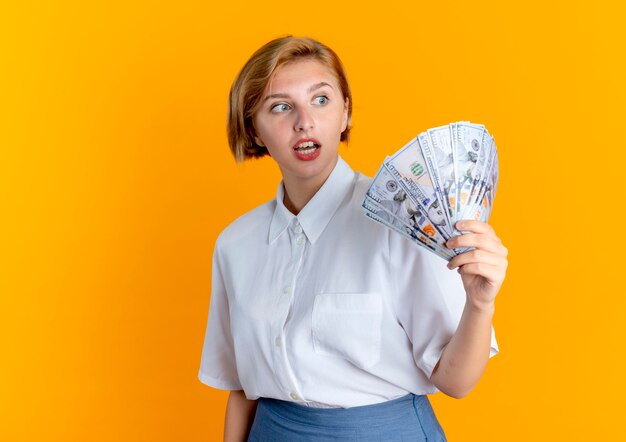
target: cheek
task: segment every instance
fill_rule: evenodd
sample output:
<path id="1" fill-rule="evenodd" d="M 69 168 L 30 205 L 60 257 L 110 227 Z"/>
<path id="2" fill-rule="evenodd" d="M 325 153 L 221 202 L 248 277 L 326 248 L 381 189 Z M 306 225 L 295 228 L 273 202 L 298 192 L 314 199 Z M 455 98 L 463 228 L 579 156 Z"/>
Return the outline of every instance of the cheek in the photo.
<path id="1" fill-rule="evenodd" d="M 268 151 L 272 157 L 280 156 L 289 138 L 286 134 L 288 130 L 284 126 L 286 125 L 274 123 L 270 125 L 266 123 L 267 124 L 260 124 L 257 129 L 258 129 L 257 135 L 263 142 Z"/>
<path id="2" fill-rule="evenodd" d="M 256 135 L 262 140 L 265 145 L 269 144 L 273 144 L 273 141 L 277 132 L 277 129 L 275 125 L 268 124 L 268 121 L 258 120 L 254 126 L 256 131 Z"/>
<path id="3" fill-rule="evenodd" d="M 335 135 L 340 136 L 345 129 L 347 125 L 347 121 L 344 121 L 343 114 L 336 113 L 331 117 L 327 118 L 324 122 L 324 126 L 333 132 L 333 138 Z"/>

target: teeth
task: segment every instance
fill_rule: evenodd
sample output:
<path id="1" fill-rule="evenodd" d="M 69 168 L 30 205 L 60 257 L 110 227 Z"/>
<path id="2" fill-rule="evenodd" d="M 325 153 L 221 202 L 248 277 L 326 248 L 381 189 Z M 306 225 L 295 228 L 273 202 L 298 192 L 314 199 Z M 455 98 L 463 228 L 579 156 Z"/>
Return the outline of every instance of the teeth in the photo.
<path id="1" fill-rule="evenodd" d="M 306 142 L 302 143 L 296 147 L 299 149 L 304 149 L 308 147 L 314 147 L 315 144 L 311 141 Z"/>
<path id="2" fill-rule="evenodd" d="M 317 148 L 313 147 L 314 148 L 301 150 L 299 152 L 306 155 L 313 153 Z"/>

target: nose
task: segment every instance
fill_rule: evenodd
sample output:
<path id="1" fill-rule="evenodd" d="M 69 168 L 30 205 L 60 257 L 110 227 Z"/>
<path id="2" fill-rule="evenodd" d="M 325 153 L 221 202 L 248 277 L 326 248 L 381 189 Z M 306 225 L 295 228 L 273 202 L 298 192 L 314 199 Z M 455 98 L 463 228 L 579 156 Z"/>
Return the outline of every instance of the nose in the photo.
<path id="1" fill-rule="evenodd" d="M 294 130 L 298 132 L 301 131 L 306 131 L 314 127 L 314 123 L 313 118 L 310 112 L 305 107 L 300 107 L 296 113 L 296 119 L 294 125 Z"/>

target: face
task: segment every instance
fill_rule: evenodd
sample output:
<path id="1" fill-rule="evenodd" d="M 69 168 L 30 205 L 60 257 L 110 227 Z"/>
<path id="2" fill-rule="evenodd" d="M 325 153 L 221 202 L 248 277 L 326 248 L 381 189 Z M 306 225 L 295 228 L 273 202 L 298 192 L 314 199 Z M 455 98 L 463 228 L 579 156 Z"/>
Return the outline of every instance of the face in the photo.
<path id="1" fill-rule="evenodd" d="M 428 207 L 428 216 L 432 223 L 436 225 L 445 225 L 445 221 L 443 212 L 439 205 L 437 201 L 436 201 Z"/>
<path id="2" fill-rule="evenodd" d="M 346 129 L 348 118 L 348 104 L 344 99 L 338 83 L 331 69 L 314 59 L 304 59 L 289 63 L 279 68 L 265 90 L 260 107 L 253 116 L 256 143 L 267 148 L 271 156 L 277 163 L 281 171 L 285 183 L 296 184 L 305 182 L 320 186 L 326 179 L 336 164 L 341 133 Z"/>

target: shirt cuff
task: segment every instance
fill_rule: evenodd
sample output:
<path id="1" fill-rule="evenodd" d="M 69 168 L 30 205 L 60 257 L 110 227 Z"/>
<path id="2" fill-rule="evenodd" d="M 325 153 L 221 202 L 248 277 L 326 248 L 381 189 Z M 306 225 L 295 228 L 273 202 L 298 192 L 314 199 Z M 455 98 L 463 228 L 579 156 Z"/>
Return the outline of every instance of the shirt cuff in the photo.
<path id="1" fill-rule="evenodd" d="M 230 382 L 225 380 L 212 377 L 205 374 L 199 371 L 198 377 L 201 382 L 206 385 L 217 389 L 234 391 L 238 390 L 242 390 L 241 384 L 234 382 Z"/>
<path id="2" fill-rule="evenodd" d="M 423 359 L 421 364 L 418 364 L 419 368 L 425 373 L 428 379 L 430 379 L 431 375 L 441 356 L 445 347 L 445 346 L 434 350 L 424 355 Z M 492 339 L 490 348 L 489 359 L 499 353 L 498 343 L 495 341 L 495 337 L 492 332 Z"/>

